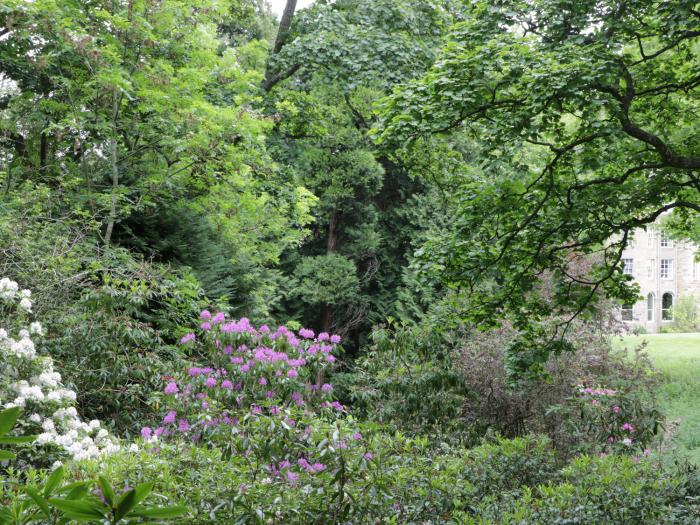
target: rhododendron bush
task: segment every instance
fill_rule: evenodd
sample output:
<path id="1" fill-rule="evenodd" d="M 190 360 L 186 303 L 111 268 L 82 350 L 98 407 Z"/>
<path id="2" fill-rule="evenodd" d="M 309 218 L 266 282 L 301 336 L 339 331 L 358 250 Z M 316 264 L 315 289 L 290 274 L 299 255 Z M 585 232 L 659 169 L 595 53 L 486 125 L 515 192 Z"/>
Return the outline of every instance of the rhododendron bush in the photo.
<path id="1" fill-rule="evenodd" d="M 202 363 L 165 379 L 164 391 L 154 396 L 154 402 L 162 407 L 162 420 L 140 431 L 152 452 L 157 452 L 162 443 L 186 441 L 219 447 L 227 453 L 247 458 L 269 482 L 297 483 L 301 478 L 326 473 L 336 476 L 367 470 L 374 457 L 363 436 L 346 416 L 347 408 L 333 398 L 333 386 L 325 380 L 339 350 L 340 336 L 303 329 L 295 333 L 283 326 L 273 330 L 265 325 L 255 328 L 246 317 L 234 322 L 227 320 L 224 314 L 202 311 L 199 331 L 184 336 L 180 343 L 189 347 L 189 353 L 202 356 Z"/>
<path id="2" fill-rule="evenodd" d="M 54 370 L 53 361 L 50 357 L 40 355 L 34 341 L 43 335 L 42 325 L 37 321 L 31 322 L 32 304 L 30 290 L 20 290 L 17 283 L 7 278 L 1 278 L 0 283 L 0 384 L 0 405 L 6 408 L 19 407 L 23 410 L 19 426 L 26 434 L 36 434 L 35 452 L 57 460 L 67 456 L 77 459 L 93 458 L 118 450 L 118 444 L 97 419 L 87 422 L 81 420 L 75 407 L 76 393 L 63 385 L 60 374 Z"/>

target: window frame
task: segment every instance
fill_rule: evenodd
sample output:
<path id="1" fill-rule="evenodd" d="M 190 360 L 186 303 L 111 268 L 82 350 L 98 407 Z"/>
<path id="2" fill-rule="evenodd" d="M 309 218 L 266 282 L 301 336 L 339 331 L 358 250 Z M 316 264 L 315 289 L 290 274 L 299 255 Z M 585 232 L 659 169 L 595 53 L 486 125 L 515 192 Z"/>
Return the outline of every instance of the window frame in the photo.
<path id="1" fill-rule="evenodd" d="M 666 280 L 672 280 L 674 277 L 673 259 L 660 259 L 660 267 L 659 278 Z M 667 263 L 665 268 L 666 272 L 664 276 L 664 263 Z"/>
<path id="2" fill-rule="evenodd" d="M 661 318 L 662 322 L 673 322 L 675 317 L 674 313 L 675 303 L 675 296 L 673 292 L 667 291 L 662 294 L 661 309 Z M 671 302 L 669 307 L 664 307 L 664 300 L 667 296 L 671 298 Z M 667 312 L 670 312 L 670 315 L 667 315 Z"/>

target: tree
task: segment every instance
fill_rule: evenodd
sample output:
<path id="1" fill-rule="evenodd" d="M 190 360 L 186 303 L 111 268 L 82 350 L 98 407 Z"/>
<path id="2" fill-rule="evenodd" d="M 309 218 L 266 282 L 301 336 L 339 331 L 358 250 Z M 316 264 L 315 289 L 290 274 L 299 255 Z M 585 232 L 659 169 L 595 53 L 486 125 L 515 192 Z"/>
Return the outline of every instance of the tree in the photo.
<path id="1" fill-rule="evenodd" d="M 454 14 L 448 7 L 450 2 L 427 2 L 411 0 L 363 0 L 359 1 L 318 2 L 310 8 L 298 12 L 282 46 L 275 46 L 268 71 L 282 72 L 266 95 L 267 110 L 278 122 L 268 142 L 269 150 L 290 179 L 312 191 L 320 199 L 313 212 L 315 217 L 312 236 L 299 249 L 286 251 L 285 271 L 294 274 L 300 269 L 329 262 L 323 274 L 332 274 L 335 268 L 329 263 L 342 257 L 355 264 L 360 291 L 343 298 L 341 289 L 333 295 L 334 303 L 297 303 L 298 295 L 292 293 L 286 308 L 306 324 L 345 335 L 366 333 L 371 323 L 394 311 L 411 238 L 414 234 L 408 202 L 412 195 L 423 191 L 427 183 L 411 176 L 409 169 L 378 151 L 367 134 L 373 120 L 372 105 L 397 83 L 419 76 L 434 60 L 438 44 Z"/>
<path id="2" fill-rule="evenodd" d="M 621 271 L 620 257 L 635 228 L 644 227 L 668 210 L 700 211 L 700 136 L 696 129 L 700 81 L 700 11 L 695 1 L 538 0 L 532 1 L 474 2 L 465 21 L 456 25 L 434 66 L 420 79 L 400 88 L 381 107 L 381 121 L 376 130 L 378 141 L 388 148 L 418 145 L 427 137 L 440 136 L 449 141 L 458 134 L 473 142 L 475 155 L 462 163 L 459 190 L 452 200 L 454 226 L 437 239 L 425 243 L 422 257 L 427 267 L 442 273 L 445 284 L 468 289 L 473 295 L 468 318 L 484 326 L 508 316 L 522 332 L 511 350 L 511 366 L 515 372 L 538 372 L 550 353 L 567 349 L 566 333 L 574 318 L 593 314 L 602 292 L 625 302 L 636 298 L 635 289 Z M 595 261 L 585 273 L 575 272 L 573 263 L 582 258 Z M 553 294 L 538 293 L 544 275 L 553 282 Z M 542 324 L 551 315 L 560 320 L 551 327 Z"/>

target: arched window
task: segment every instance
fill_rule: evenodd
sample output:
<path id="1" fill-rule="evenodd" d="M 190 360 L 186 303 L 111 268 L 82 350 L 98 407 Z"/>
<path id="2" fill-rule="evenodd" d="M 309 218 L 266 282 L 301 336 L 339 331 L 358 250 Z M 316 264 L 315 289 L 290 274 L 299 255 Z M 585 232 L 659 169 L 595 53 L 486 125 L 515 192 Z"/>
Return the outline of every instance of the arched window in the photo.
<path id="1" fill-rule="evenodd" d="M 670 292 L 665 292 L 662 297 L 662 321 L 673 321 L 674 315 L 673 309 L 674 305 L 674 295 Z"/>
<path id="2" fill-rule="evenodd" d="M 621 308 L 621 319 L 624 321 L 633 321 L 633 305 L 631 304 L 623 304 Z"/>
<path id="3" fill-rule="evenodd" d="M 654 314 L 655 298 L 653 293 L 649 293 L 647 297 L 647 321 L 654 321 Z"/>

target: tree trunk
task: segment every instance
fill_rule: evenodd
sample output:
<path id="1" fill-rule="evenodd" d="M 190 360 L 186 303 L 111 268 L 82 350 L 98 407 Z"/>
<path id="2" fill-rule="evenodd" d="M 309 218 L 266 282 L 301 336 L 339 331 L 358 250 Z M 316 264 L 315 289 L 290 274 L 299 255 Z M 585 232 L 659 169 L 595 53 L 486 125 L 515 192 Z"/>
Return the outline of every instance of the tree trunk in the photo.
<path id="1" fill-rule="evenodd" d="M 297 0 L 287 0 L 280 22 L 274 45 L 266 70 L 264 79 L 261 86 L 263 91 L 267 92 L 276 84 L 282 80 L 292 75 L 300 66 L 294 65 L 285 71 L 282 72 L 276 71 L 271 66 L 272 58 L 279 53 L 282 48 L 286 43 L 289 33 L 296 8 Z"/>
<path id="2" fill-rule="evenodd" d="M 327 253 L 329 254 L 335 252 L 337 248 L 337 229 L 339 217 L 339 213 L 333 210 L 328 227 L 327 246 Z M 322 304 L 320 311 L 320 332 L 330 332 L 331 328 L 332 309 L 330 304 Z"/>
<path id="3" fill-rule="evenodd" d="M 117 123 L 119 104 L 119 99 L 115 90 L 113 97 L 113 118 L 114 128 L 112 136 L 109 143 L 110 153 L 110 158 L 112 181 L 112 187 L 110 197 L 110 209 L 106 231 L 104 241 L 105 247 L 109 247 L 117 214 L 116 205 L 117 194 L 119 182 L 119 174 L 117 154 Z"/>

